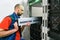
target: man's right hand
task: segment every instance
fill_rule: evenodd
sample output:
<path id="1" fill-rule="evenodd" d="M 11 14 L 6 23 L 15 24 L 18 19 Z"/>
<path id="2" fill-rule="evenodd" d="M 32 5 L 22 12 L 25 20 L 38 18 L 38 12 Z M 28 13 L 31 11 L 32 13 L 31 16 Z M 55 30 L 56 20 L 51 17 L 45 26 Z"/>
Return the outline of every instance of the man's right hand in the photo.
<path id="1" fill-rule="evenodd" d="M 18 30 L 18 25 L 16 21 L 14 24 L 14 28 L 17 32 Z"/>
<path id="2" fill-rule="evenodd" d="M 18 32 L 18 26 L 16 21 L 14 24 L 14 29 L 10 30 L 6 30 L 8 31 L 1 29 L 0 30 L 0 37 L 5 37 L 10 35 L 16 32 L 17 30 Z"/>

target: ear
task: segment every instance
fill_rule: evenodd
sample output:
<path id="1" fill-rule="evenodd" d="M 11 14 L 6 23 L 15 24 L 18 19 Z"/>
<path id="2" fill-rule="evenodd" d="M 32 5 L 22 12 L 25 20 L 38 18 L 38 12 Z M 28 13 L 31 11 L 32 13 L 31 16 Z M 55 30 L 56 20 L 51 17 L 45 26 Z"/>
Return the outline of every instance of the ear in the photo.
<path id="1" fill-rule="evenodd" d="M 19 10 L 18 9 L 18 11 L 19 11 Z"/>
<path id="2" fill-rule="evenodd" d="M 19 12 L 19 9 L 18 10 Z"/>

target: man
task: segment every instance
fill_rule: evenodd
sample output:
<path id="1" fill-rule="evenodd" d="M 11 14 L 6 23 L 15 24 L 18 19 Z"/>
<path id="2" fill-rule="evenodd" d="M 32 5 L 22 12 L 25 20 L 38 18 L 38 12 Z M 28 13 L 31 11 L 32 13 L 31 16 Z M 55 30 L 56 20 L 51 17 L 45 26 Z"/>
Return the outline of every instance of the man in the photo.
<path id="1" fill-rule="evenodd" d="M 8 16 L 4 18 L 2 22 L 0 24 L 0 40 L 20 40 L 20 34 L 18 30 L 19 29 L 18 26 L 16 19 L 17 21 L 18 17 L 19 19 L 22 14 L 23 14 L 24 8 L 22 5 L 18 4 L 16 4 L 14 8 L 14 10 L 13 14 Z M 22 32 L 24 28 L 24 25 L 21 29 Z M 14 20 L 12 21 L 11 15 L 12 16 Z M 27 24 L 28 27 L 30 24 Z"/>

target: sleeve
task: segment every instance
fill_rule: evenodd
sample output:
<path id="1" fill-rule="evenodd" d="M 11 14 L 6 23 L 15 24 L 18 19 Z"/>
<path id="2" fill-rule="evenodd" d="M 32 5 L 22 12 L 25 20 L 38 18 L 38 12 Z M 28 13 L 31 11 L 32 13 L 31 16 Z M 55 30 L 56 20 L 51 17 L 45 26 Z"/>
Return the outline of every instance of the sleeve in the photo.
<path id="1" fill-rule="evenodd" d="M 8 30 L 9 26 L 10 26 L 11 22 L 12 21 L 10 17 L 5 17 L 0 24 L 0 29 Z"/>

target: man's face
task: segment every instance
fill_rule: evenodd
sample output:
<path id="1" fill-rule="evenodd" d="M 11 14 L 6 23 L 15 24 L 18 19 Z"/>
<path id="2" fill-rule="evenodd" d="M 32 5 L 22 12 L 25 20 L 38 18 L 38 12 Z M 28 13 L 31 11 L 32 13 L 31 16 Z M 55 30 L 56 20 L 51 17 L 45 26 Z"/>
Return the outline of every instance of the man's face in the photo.
<path id="1" fill-rule="evenodd" d="M 17 15 L 20 16 L 24 13 L 24 7 L 22 6 L 19 8 L 18 9 Z"/>

